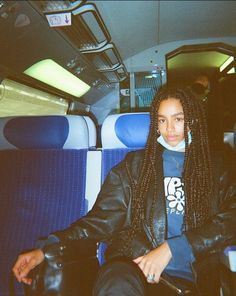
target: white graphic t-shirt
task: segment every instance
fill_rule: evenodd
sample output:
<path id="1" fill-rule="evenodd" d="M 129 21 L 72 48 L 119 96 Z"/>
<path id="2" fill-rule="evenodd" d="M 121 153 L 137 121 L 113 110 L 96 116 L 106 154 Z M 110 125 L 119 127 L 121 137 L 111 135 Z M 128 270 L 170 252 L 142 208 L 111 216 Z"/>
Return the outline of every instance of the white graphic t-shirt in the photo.
<path id="1" fill-rule="evenodd" d="M 168 217 L 168 237 L 176 236 L 181 234 L 182 232 L 182 228 L 184 212 L 185 202 L 185 198 L 182 181 L 180 177 L 164 177 L 164 183 L 166 202 L 166 209 Z"/>

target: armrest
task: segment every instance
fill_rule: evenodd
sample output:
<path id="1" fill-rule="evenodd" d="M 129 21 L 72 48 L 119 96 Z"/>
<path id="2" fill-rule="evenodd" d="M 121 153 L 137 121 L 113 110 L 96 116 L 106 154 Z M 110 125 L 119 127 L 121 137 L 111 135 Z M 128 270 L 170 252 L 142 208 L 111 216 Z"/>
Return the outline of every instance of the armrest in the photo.
<path id="1" fill-rule="evenodd" d="M 61 266 L 70 262 L 77 261 L 86 260 L 89 258 L 96 257 L 97 255 L 97 243 L 93 241 L 87 240 L 79 240 L 75 241 L 72 241 L 60 242 L 45 246 L 43 249 L 46 261 L 50 264 L 50 263 L 54 263 L 55 260 L 57 264 L 58 263 L 61 262 Z"/>
<path id="2" fill-rule="evenodd" d="M 45 260 L 30 272 L 30 276 L 32 279 L 32 283 L 30 286 L 24 285 L 26 296 L 34 296 L 42 295 L 46 296 L 53 295 L 68 295 L 68 290 L 71 296 L 91 295 L 91 291 L 99 266 L 99 264 L 96 256 L 97 244 L 93 242 L 85 241 L 84 242 L 78 241 L 74 242 L 58 243 L 47 246 L 43 250 L 45 254 Z"/>

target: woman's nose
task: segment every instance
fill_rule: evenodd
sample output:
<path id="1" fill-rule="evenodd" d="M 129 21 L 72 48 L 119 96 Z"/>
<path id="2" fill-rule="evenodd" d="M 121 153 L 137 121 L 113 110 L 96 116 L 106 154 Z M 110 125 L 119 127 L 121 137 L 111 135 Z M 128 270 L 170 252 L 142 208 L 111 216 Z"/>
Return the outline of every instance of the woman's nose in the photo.
<path id="1" fill-rule="evenodd" d="M 167 131 L 172 131 L 174 128 L 174 126 L 172 122 L 167 122 L 167 126 L 166 127 Z"/>

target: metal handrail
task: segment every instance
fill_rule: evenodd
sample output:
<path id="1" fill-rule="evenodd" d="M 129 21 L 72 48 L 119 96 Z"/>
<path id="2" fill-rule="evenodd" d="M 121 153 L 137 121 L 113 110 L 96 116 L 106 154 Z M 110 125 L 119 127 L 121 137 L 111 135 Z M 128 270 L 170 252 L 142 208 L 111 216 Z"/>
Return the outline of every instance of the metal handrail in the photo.
<path id="1" fill-rule="evenodd" d="M 87 4 L 83 5 L 72 11 L 72 15 L 77 16 L 81 16 L 84 14 L 88 13 L 92 13 L 95 19 L 105 38 L 106 39 L 102 42 L 98 43 L 96 47 L 86 49 L 86 48 L 79 49 L 81 53 L 90 52 L 88 51 L 96 49 L 98 50 L 102 48 L 111 41 L 111 37 L 109 32 L 107 29 L 99 12 L 94 4 L 88 3 L 90 4 Z M 90 29 L 89 26 L 83 18 L 80 19 L 80 20 L 87 28 L 87 29 L 91 36 L 91 38 L 94 38 L 94 34 L 93 33 Z"/>

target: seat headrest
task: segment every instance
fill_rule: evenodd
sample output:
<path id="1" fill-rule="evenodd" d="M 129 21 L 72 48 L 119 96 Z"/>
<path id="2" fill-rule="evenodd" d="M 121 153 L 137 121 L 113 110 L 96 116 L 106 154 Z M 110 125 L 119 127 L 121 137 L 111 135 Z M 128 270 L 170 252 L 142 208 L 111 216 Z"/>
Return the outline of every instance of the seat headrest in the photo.
<path id="1" fill-rule="evenodd" d="M 149 131 L 150 121 L 150 116 L 148 112 L 144 112 L 140 113 L 130 113 L 110 115 L 105 119 L 102 125 L 101 133 L 102 147 L 111 149 L 114 148 L 141 148 L 145 146 L 147 139 Z"/>
<path id="2" fill-rule="evenodd" d="M 88 128 L 85 119 L 81 116 L 69 115 L 65 116 L 61 115 L 51 115 L 49 116 L 28 116 L 6 117 L 0 118 L 0 150 L 9 149 L 81 149 L 89 147 L 88 134 Z"/>
<path id="3" fill-rule="evenodd" d="M 87 124 L 88 129 L 89 133 L 89 147 L 94 147 L 96 146 L 97 134 L 96 126 L 93 120 L 88 116 L 83 116 Z"/>

